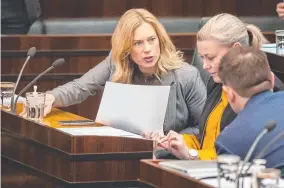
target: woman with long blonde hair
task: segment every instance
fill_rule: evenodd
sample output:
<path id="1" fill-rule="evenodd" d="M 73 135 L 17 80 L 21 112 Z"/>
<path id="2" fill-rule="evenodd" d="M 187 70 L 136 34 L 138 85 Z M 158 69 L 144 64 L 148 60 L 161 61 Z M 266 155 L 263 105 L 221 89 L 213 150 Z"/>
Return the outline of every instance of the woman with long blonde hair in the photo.
<path id="1" fill-rule="evenodd" d="M 206 97 L 206 89 L 200 77 L 199 72 L 196 68 L 184 62 L 182 53 L 176 49 L 162 24 L 157 19 L 157 18 L 145 9 L 131 9 L 124 13 L 118 22 L 112 37 L 112 51 L 106 59 L 90 70 L 80 78 L 58 87 L 48 92 L 47 101 L 47 106 L 45 109 L 45 114 L 50 112 L 51 107 L 58 107 L 67 106 L 81 102 L 91 95 L 95 95 L 98 89 L 105 85 L 106 81 L 128 84 L 153 85 L 169 85 L 171 86 L 166 115 L 164 122 L 164 133 L 173 130 L 178 132 L 183 131 L 194 134 L 198 134 L 198 121 L 200 117 Z"/>
<path id="2" fill-rule="evenodd" d="M 222 130 L 233 121 L 236 115 L 229 104 L 226 95 L 222 89 L 222 84 L 218 73 L 219 71 L 219 67 L 222 57 L 232 48 L 236 46 L 249 46 L 256 49 L 260 49 L 263 44 L 268 42 L 262 34 L 259 28 L 254 25 L 247 24 L 243 22 L 238 18 L 230 14 L 222 13 L 211 18 L 201 29 L 197 34 L 197 46 L 198 52 L 203 61 L 203 68 L 210 74 L 210 78 L 207 84 L 207 98 L 199 123 L 199 135 L 181 134 L 172 131 L 165 137 L 160 140 L 158 145 L 166 149 L 180 159 L 198 159 L 205 160 L 216 159 L 217 155 L 214 145 L 216 139 Z"/>

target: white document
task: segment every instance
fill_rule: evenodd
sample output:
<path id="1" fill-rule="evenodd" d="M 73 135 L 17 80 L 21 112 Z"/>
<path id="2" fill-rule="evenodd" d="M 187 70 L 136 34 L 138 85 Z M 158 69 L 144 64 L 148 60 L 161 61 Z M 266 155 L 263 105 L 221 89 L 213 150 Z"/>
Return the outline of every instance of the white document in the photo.
<path id="1" fill-rule="evenodd" d="M 103 127 L 87 127 L 73 128 L 67 127 L 69 128 L 56 128 L 59 130 L 72 135 L 75 136 L 89 136 L 93 135 L 100 136 L 114 136 L 125 137 L 138 138 L 142 138 L 142 136 L 138 135 L 125 131 L 121 130 L 106 126 L 101 126 Z"/>
<path id="2" fill-rule="evenodd" d="M 141 134 L 141 132 L 148 131 L 163 131 L 163 125 L 166 112 L 170 89 L 170 86 L 150 86 L 140 85 L 122 84 L 110 82 L 107 82 L 104 91 L 95 122 L 102 124 L 137 134 Z"/>
<path id="3" fill-rule="evenodd" d="M 273 44 L 263 44 L 261 48 L 262 51 L 267 52 L 273 53 L 276 54 L 276 43 L 271 43 Z"/>

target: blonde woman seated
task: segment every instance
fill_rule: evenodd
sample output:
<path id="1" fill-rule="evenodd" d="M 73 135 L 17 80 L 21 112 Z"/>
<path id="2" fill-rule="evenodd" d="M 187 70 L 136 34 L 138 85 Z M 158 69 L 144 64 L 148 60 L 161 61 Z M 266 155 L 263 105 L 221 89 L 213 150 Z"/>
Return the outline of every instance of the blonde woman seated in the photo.
<path id="1" fill-rule="evenodd" d="M 164 130 L 166 133 L 171 130 L 178 132 L 183 131 L 190 133 L 194 133 L 198 132 L 198 123 L 206 98 L 206 89 L 200 77 L 199 72 L 196 68 L 184 62 L 182 53 L 176 49 L 162 24 L 156 18 L 156 17 L 146 10 L 142 9 L 131 9 L 124 13 L 118 22 L 111 40 L 112 50 L 107 58 L 89 71 L 80 78 L 58 87 L 48 92 L 45 110 L 45 114 L 49 113 L 52 107 L 62 107 L 80 103 L 86 99 L 89 95 L 95 95 L 100 88 L 104 86 L 107 81 L 128 84 L 151 85 L 171 85 L 164 126 Z"/>
<path id="2" fill-rule="evenodd" d="M 207 85 L 207 100 L 205 105 L 199 122 L 200 129 L 199 136 L 186 134 L 182 135 L 172 131 L 165 137 L 158 141 L 158 146 L 165 148 L 172 154 L 181 159 L 195 159 L 208 160 L 217 158 L 214 146 L 215 140 L 223 129 L 235 119 L 236 115 L 229 104 L 227 97 L 222 89 L 222 84 L 218 73 L 221 58 L 226 54 L 229 49 L 238 46 L 250 46 L 257 49 L 261 48 L 262 44 L 268 42 L 257 27 L 253 25 L 247 25 L 235 16 L 228 14 L 220 14 L 211 18 L 201 29 L 197 34 L 197 48 L 199 54 L 203 60 L 203 68 L 210 73 L 211 77 Z M 240 132 L 236 132 L 236 134 L 243 134 Z"/>

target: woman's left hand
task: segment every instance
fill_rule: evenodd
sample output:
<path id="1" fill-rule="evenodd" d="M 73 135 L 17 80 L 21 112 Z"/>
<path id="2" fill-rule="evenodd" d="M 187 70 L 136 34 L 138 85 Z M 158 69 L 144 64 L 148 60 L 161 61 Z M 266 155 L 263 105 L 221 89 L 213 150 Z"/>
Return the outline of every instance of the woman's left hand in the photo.
<path id="1" fill-rule="evenodd" d="M 184 136 L 173 131 L 170 131 L 167 136 L 157 141 L 158 143 L 158 147 L 161 147 L 167 150 L 178 158 L 181 159 L 187 159 L 188 161 L 189 157 L 188 150 L 189 150 L 188 146 L 187 146 L 183 137 Z"/>
<path id="2" fill-rule="evenodd" d="M 154 150 L 163 149 L 163 148 L 157 146 L 158 140 L 160 140 L 166 136 L 164 135 L 163 131 L 154 131 L 152 132 L 142 132 L 141 134 L 144 138 L 153 140 L 154 141 L 153 144 L 153 148 Z"/>

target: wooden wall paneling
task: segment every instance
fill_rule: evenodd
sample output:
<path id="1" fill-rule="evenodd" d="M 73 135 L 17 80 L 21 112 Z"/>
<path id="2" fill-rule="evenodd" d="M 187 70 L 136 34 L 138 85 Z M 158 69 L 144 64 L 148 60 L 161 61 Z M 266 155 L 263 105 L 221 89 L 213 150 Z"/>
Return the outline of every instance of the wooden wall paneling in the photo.
<path id="1" fill-rule="evenodd" d="M 156 15 L 161 17 L 178 16 L 182 16 L 183 9 L 182 4 L 183 0 L 174 0 L 176 1 L 168 0 L 152 0 L 152 12 Z"/>
<path id="2" fill-rule="evenodd" d="M 87 49 L 91 50 L 93 49 L 100 50 L 111 49 L 111 44 L 110 40 L 112 35 L 27 35 L 21 36 L 23 35 L 15 36 L 8 37 L 1 37 L 2 46 L 2 50 L 27 50 L 34 45 L 38 50 L 48 50 L 52 49 L 56 50 L 60 50 L 70 49 L 68 50 L 77 49 L 85 50 Z"/>
<path id="3" fill-rule="evenodd" d="M 250 1 L 244 0 L 238 0 L 237 3 L 237 14 L 243 16 L 269 16 L 277 16 L 276 11 L 276 6 L 278 2 L 279 4 L 279 0 L 248 0 Z"/>
<path id="4" fill-rule="evenodd" d="M 131 0 L 127 0 L 127 9 L 136 8 L 144 8 L 150 11 L 152 11 L 152 0 L 134 0 L 136 1 Z"/>
<path id="5" fill-rule="evenodd" d="M 204 0 L 134 0 L 115 0 L 117 1 L 109 0 L 80 0 L 82 1 L 74 0 L 40 0 L 42 11 L 42 19 L 51 18 L 70 18 L 95 17 L 99 18 L 104 17 L 120 17 L 126 10 L 133 8 L 145 8 L 158 17 L 167 16 L 165 17 L 178 16 L 196 16 L 200 17 L 207 16 L 212 16 L 222 12 L 225 12 L 240 16 L 263 16 L 265 15 L 276 16 L 276 5 L 280 0 Z"/>
<path id="6" fill-rule="evenodd" d="M 221 9 L 219 13 L 224 13 L 222 12 L 230 13 L 234 15 L 237 15 L 237 7 L 236 9 L 238 1 L 239 0 L 220 0 L 220 5 Z M 218 13 L 216 12 L 217 13 L 213 14 L 211 15 L 215 15 Z"/>
<path id="7" fill-rule="evenodd" d="M 200 1 L 192 0 L 187 0 L 189 1 L 184 0 L 183 3 L 183 14 L 184 16 L 188 16 L 188 17 L 192 16 L 201 17 L 199 16 L 204 15 L 204 8 L 202 8 L 206 5 L 204 0 L 198 0 Z"/>
<path id="8" fill-rule="evenodd" d="M 105 56 L 97 56 L 93 55 L 95 56 L 64 56 L 66 57 L 61 56 L 41 57 L 35 57 L 31 59 L 29 63 L 25 66 L 24 74 L 33 74 L 42 72 L 46 69 L 51 66 L 52 62 L 59 58 L 64 58 L 66 62 L 60 67 L 58 67 L 50 72 L 49 74 L 52 73 L 85 73 L 90 69 L 95 66 L 103 60 L 105 59 Z M 25 58 L 21 58 L 15 57 L 13 58 L 2 58 L 2 66 L 1 73 L 4 74 L 18 74 L 20 71 L 22 65 L 24 64 Z"/>
<path id="9" fill-rule="evenodd" d="M 220 0 L 203 0 L 204 2 L 203 7 L 201 7 L 205 10 L 203 10 L 204 16 L 210 16 L 214 15 L 218 13 L 220 13 L 221 6 L 220 4 Z"/>
<path id="10" fill-rule="evenodd" d="M 276 12 L 276 5 L 281 1 L 279 0 L 262 0 L 261 3 L 262 4 L 261 15 L 265 15 L 278 16 Z"/>
<path id="11" fill-rule="evenodd" d="M 225 12 L 227 13 L 236 14 L 236 10 L 237 0 L 204 0 L 204 3 L 202 9 L 203 7 L 204 11 L 202 16 L 212 16 L 221 13 Z"/>
<path id="12" fill-rule="evenodd" d="M 127 0 L 115 0 L 117 1 L 109 0 L 104 0 L 103 3 L 103 8 L 102 6 L 103 13 L 103 17 L 119 17 L 125 12 L 127 7 Z"/>
<path id="13" fill-rule="evenodd" d="M 61 1 L 53 0 L 47 0 L 49 1 L 44 0 L 40 0 L 41 7 L 42 11 L 41 18 L 59 18 L 57 17 L 64 18 L 68 18 L 89 17 L 103 17 L 103 13 L 102 9 L 104 0 L 79 0 L 81 1 L 73 0 L 59 0 Z"/>
<path id="14" fill-rule="evenodd" d="M 244 0 L 238 0 L 237 9 L 237 14 L 239 15 L 246 16 L 250 15 L 251 16 L 255 16 L 259 10 L 261 6 L 260 7 L 261 0 L 252 0 L 248 1 Z"/>

